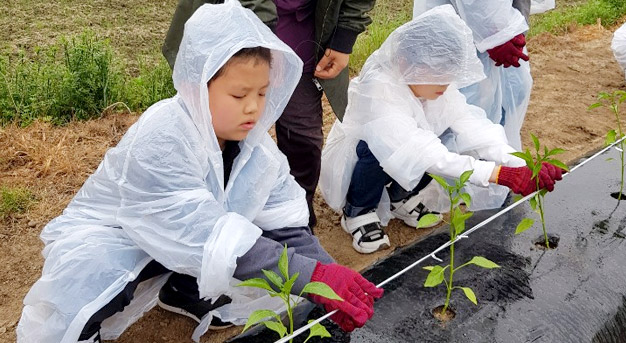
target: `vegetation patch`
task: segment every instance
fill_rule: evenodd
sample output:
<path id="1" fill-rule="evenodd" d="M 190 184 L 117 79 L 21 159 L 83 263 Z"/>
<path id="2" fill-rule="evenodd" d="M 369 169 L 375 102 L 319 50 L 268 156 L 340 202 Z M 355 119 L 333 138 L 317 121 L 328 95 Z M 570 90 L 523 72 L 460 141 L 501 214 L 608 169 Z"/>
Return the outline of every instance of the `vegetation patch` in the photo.
<path id="1" fill-rule="evenodd" d="M 27 188 L 14 188 L 2 186 L 0 189 L 0 219 L 4 219 L 16 214 L 23 213 L 31 206 L 34 201 L 34 196 Z"/>

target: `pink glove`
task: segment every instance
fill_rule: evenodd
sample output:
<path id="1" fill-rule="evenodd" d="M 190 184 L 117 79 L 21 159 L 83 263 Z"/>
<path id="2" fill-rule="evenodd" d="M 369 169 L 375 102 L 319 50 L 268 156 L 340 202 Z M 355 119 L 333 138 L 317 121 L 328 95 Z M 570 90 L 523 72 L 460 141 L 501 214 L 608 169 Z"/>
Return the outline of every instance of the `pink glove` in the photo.
<path id="1" fill-rule="evenodd" d="M 519 34 L 509 41 L 503 44 L 487 50 L 489 56 L 492 60 L 496 62 L 496 66 L 502 65 L 506 68 L 511 66 L 518 67 L 520 66 L 519 62 L 518 62 L 520 58 L 528 62 L 529 57 L 523 53 L 523 48 L 525 44 L 525 39 L 523 35 Z"/>
<path id="2" fill-rule="evenodd" d="M 510 188 L 515 193 L 525 196 L 530 194 L 537 190 L 535 180 L 532 179 L 532 172 L 527 166 L 514 168 L 502 166 L 499 171 L 496 183 Z M 538 175 L 539 181 L 539 186 L 542 190 L 544 188 L 551 192 L 554 188 L 554 181 L 550 176 L 544 165 Z"/>
<path id="3" fill-rule="evenodd" d="M 337 309 L 340 310 L 331 317 L 344 331 L 348 332 L 352 331 L 356 327 L 362 327 L 368 319 L 372 317 L 374 313 L 373 306 L 374 300 L 383 296 L 383 289 L 378 288 L 355 271 L 343 266 L 336 264 L 323 264 L 318 262 L 314 270 L 311 278 L 311 282 L 322 282 L 326 284 L 338 294 L 345 301 L 332 300 L 316 295 L 310 295 L 310 300 L 323 306 L 328 313 Z"/>

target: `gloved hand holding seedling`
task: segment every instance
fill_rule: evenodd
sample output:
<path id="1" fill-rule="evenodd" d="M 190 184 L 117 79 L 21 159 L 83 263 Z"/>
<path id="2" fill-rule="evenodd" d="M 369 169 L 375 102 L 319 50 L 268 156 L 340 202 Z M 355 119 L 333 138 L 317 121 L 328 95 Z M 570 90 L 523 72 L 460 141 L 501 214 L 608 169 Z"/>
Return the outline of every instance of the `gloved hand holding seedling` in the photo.
<path id="1" fill-rule="evenodd" d="M 619 114 L 619 105 L 626 101 L 626 91 L 618 90 L 612 93 L 602 92 L 598 94 L 598 102 L 590 105 L 588 109 L 592 109 L 604 106 L 609 108 L 614 114 L 617 125 L 617 130 L 611 130 L 607 133 L 605 143 L 606 146 L 612 144 L 624 136 L 621 125 Z M 616 198 L 621 201 L 624 184 L 624 141 L 622 140 L 619 144 L 620 148 L 619 150 L 620 154 L 621 168 L 621 175 L 620 190 Z"/>
<path id="2" fill-rule="evenodd" d="M 532 209 L 540 214 L 546 248 L 550 249 L 549 241 L 545 225 L 544 210 L 544 197 L 547 192 L 553 190 L 555 181 L 561 180 L 562 176 L 562 171 L 569 171 L 568 167 L 562 162 L 552 157 L 565 151 L 558 148 L 550 150 L 544 146 L 544 154 L 540 154 L 541 148 L 540 143 L 537 137 L 531 134 L 535 150 L 535 156 L 527 149 L 523 152 L 516 152 L 511 154 L 524 160 L 532 173 L 531 177 L 534 182 L 532 191 L 517 192 L 525 196 L 538 191 L 530 200 L 530 204 Z M 534 220 L 525 217 L 518 225 L 516 229 L 515 234 L 521 233 L 527 230 L 534 224 Z"/>
<path id="3" fill-rule="evenodd" d="M 454 273 L 462 268 L 471 264 L 488 269 L 499 268 L 497 264 L 481 256 L 476 256 L 464 264 L 455 268 L 454 265 L 454 242 L 450 246 L 450 260 L 448 265 L 444 267 L 438 266 L 428 266 L 423 268 L 430 271 L 424 284 L 424 287 L 435 287 L 444 282 L 447 288 L 446 295 L 446 299 L 440 316 L 444 316 L 449 306 L 451 293 L 452 289 L 460 289 L 472 303 L 477 304 L 476 296 L 471 288 L 467 287 L 454 286 L 453 281 Z M 462 212 L 459 207 L 462 199 L 468 208 L 471 202 L 471 197 L 468 193 L 463 193 L 462 189 L 465 185 L 473 171 L 470 170 L 463 173 L 454 185 L 449 185 L 446 180 L 436 175 L 429 175 L 447 191 L 450 201 L 450 219 L 449 223 L 450 241 L 455 241 L 458 235 L 465 231 L 465 221 L 472 216 L 472 212 Z M 428 226 L 432 221 L 440 219 L 432 214 L 427 214 L 420 219 L 417 228 Z M 445 271 L 448 270 L 448 281 L 445 280 Z"/>

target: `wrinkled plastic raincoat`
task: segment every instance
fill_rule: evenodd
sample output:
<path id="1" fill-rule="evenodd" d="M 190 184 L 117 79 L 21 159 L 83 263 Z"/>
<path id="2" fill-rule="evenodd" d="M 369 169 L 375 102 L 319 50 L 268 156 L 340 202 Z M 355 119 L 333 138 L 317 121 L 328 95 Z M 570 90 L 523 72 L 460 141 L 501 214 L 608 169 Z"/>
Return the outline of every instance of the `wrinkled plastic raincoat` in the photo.
<path id="1" fill-rule="evenodd" d="M 615 57 L 617 61 L 626 74 L 626 24 L 623 24 L 620 28 L 615 31 L 614 34 L 611 46 Z"/>
<path id="2" fill-rule="evenodd" d="M 479 52 L 478 56 L 483 65 L 483 70 L 486 76 L 484 80 L 461 90 L 469 103 L 483 108 L 492 122 L 503 124 L 509 143 L 517 149 L 521 149 L 520 131 L 529 102 L 532 85 L 532 80 L 529 63 L 519 59 L 520 68 L 511 67 L 507 68 L 495 67 L 495 62 L 490 59 L 486 51 L 508 41 L 517 35 L 528 30 L 528 26 L 525 18 L 519 11 L 512 7 L 512 0 L 474 1 L 452 0 L 414 0 L 414 17 L 433 7 L 445 4 L 452 4 L 462 18 L 472 31 L 476 47 Z M 504 112 L 504 122 L 502 122 Z"/>
<path id="3" fill-rule="evenodd" d="M 489 192 L 508 191 L 504 187 L 493 185 L 487 188 L 495 163 L 524 163 L 519 159 L 508 154 L 515 150 L 508 145 L 502 126 L 490 122 L 481 108 L 467 104 L 464 97 L 457 89 L 481 80 L 484 76 L 480 62 L 477 57 L 470 30 L 459 17 L 451 5 L 436 7 L 396 29 L 375 53 L 368 58 L 358 78 L 352 80 L 349 89 L 349 103 L 343 123 L 335 121 L 323 152 L 320 184 L 322 195 L 333 209 L 340 211 L 344 205 L 353 170 L 357 160 L 356 147 L 360 139 L 365 141 L 385 172 L 407 190 L 413 189 L 427 172 L 447 177 L 458 177 L 466 170 L 475 170 L 469 181 L 485 192 L 485 197 L 476 196 L 474 204 L 492 201 Z M 437 100 L 423 100 L 415 97 L 408 84 L 451 84 Z M 435 191 L 424 204 L 433 210 L 445 211 L 450 202 Z M 448 129 L 453 133 L 458 151 L 465 155 L 452 152 L 437 138 Z M 383 223 L 389 220 L 389 198 L 385 190 L 377 212 Z"/>
<path id="4" fill-rule="evenodd" d="M 197 277 L 200 297 L 215 297 L 221 294 L 230 294 L 234 302 L 221 311 L 230 311 L 230 319 L 245 319 L 253 308 L 242 303 L 250 301 L 249 295 L 231 286 L 237 258 L 250 249 L 264 230 L 308 225 L 308 210 L 303 191 L 290 175 L 287 162 L 267 132 L 282 112 L 300 77 L 303 64 L 294 52 L 279 40 L 251 11 L 243 8 L 234 0 L 222 5 L 204 5 L 187 23 L 173 75 L 177 95 L 152 105 L 128 131 L 116 147 L 109 150 L 94 174 L 90 176 L 63 213 L 44 228 L 41 237 L 45 245 L 43 252 L 45 259 L 42 275 L 24 299 L 24 308 L 17 330 L 18 342 L 76 342 L 87 320 L 116 295 L 153 259 L 171 270 Z M 266 107 L 256 126 L 240 144 L 241 151 L 234 163 L 228 184 L 224 185 L 224 172 L 220 147 L 213 130 L 206 82 L 241 48 L 263 46 L 272 49 L 271 85 L 266 96 Z M 155 305 L 157 292 L 166 279 L 166 275 L 139 286 L 131 306 L 103 322 L 102 337 L 112 340 L 144 312 Z"/>

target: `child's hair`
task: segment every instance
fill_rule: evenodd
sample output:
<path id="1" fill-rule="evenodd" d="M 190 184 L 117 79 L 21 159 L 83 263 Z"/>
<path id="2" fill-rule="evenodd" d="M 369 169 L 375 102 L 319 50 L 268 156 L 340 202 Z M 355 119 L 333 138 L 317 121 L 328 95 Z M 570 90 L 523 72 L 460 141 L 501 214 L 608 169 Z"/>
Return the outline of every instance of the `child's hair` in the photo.
<path id="1" fill-rule="evenodd" d="M 222 75 L 228 66 L 236 60 L 240 61 L 246 61 L 250 59 L 255 59 L 255 65 L 261 62 L 266 63 L 271 66 L 272 57 L 271 54 L 271 50 L 265 47 L 254 47 L 252 48 L 244 48 L 235 53 L 213 76 L 208 83 L 216 79 Z"/>

